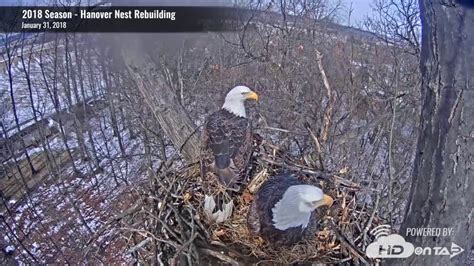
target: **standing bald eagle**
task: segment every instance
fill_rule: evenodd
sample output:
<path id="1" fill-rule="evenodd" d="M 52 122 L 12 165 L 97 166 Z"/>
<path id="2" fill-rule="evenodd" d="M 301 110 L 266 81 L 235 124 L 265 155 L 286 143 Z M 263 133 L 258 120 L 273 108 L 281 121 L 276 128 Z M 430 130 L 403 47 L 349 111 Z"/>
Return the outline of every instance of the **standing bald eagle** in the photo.
<path id="1" fill-rule="evenodd" d="M 230 90 L 226 96 L 225 101 L 221 109 L 207 117 L 202 134 L 202 142 L 201 173 L 203 178 L 206 178 L 206 174 L 209 170 L 216 174 L 221 184 L 232 190 L 236 184 L 240 183 L 245 176 L 246 167 L 252 152 L 252 130 L 250 121 L 247 117 L 244 102 L 249 99 L 258 101 L 258 95 L 245 86 L 238 86 Z"/>
<path id="2" fill-rule="evenodd" d="M 316 208 L 325 205 L 332 206 L 333 199 L 329 196 L 324 194 L 320 188 L 306 184 L 289 175 L 279 175 L 266 181 L 259 189 L 249 210 L 247 221 L 249 231 L 262 237 L 273 245 L 278 246 L 292 245 L 303 239 L 311 239 L 315 234 L 317 230 L 317 221 L 315 212 Z"/>

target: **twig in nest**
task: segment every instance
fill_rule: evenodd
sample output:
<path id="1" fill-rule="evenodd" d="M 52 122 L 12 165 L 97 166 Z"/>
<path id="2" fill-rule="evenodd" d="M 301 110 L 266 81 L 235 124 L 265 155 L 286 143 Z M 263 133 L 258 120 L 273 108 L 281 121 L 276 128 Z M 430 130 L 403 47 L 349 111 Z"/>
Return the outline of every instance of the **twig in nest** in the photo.
<path id="1" fill-rule="evenodd" d="M 353 246 L 347 239 L 339 230 L 337 226 L 335 225 L 333 221 L 329 223 L 337 238 L 340 242 L 342 246 L 348 250 L 353 256 L 359 259 L 362 263 L 366 265 L 370 265 L 370 264 L 366 258 L 361 253 L 357 248 L 358 247 Z"/>
<path id="2" fill-rule="evenodd" d="M 276 151 L 280 151 L 281 149 L 280 147 L 273 144 L 265 140 L 262 142 L 262 146 L 263 145 L 267 146 L 273 150 L 273 154 L 277 153 L 276 152 Z"/>
<path id="3" fill-rule="evenodd" d="M 283 163 L 281 163 L 265 157 L 264 157 L 259 158 L 259 159 L 270 164 L 285 168 L 290 170 L 299 172 L 310 175 L 314 175 L 325 180 L 326 180 L 343 185 L 348 188 L 359 189 L 360 189 L 360 185 L 351 181 L 345 179 L 339 176 L 328 173 L 321 171 L 313 170 L 303 166 L 299 165 L 291 165 Z"/>
<path id="4" fill-rule="evenodd" d="M 180 246 L 178 250 L 177 248 L 176 254 L 180 254 L 182 250 L 183 251 L 186 248 L 191 245 L 194 240 L 195 240 L 198 235 L 196 232 L 188 241 L 181 245 L 181 248 Z"/>
<path id="5" fill-rule="evenodd" d="M 171 240 L 167 240 L 156 236 L 152 233 L 150 231 L 128 227 L 121 227 L 123 228 L 119 228 L 119 229 L 127 231 L 136 233 L 145 238 L 151 237 L 155 240 L 169 245 L 177 249 L 182 245 Z"/>
<path id="6" fill-rule="evenodd" d="M 376 211 L 377 211 L 380 199 L 380 194 L 377 194 L 376 197 L 375 205 L 373 208 L 372 212 L 368 221 L 362 233 L 363 239 L 363 244 L 362 242 L 363 247 L 365 247 L 365 243 L 367 236 L 367 234 L 372 224 L 373 220 L 375 216 Z"/>
<path id="7" fill-rule="evenodd" d="M 232 265 L 239 265 L 239 263 L 230 257 L 217 251 L 216 251 L 209 249 L 201 249 L 199 250 L 205 254 L 212 256 L 223 261 Z"/>
<path id="8" fill-rule="evenodd" d="M 260 187 L 267 178 L 268 174 L 267 173 L 267 169 L 264 168 L 263 170 L 258 173 L 257 174 L 252 180 L 247 187 L 250 193 L 254 194 Z"/>
<path id="9" fill-rule="evenodd" d="M 273 127 L 267 126 L 266 126 L 261 129 L 275 131 L 280 132 L 292 134 L 297 135 L 305 136 L 308 134 L 304 133 L 298 132 L 285 129 Z"/>

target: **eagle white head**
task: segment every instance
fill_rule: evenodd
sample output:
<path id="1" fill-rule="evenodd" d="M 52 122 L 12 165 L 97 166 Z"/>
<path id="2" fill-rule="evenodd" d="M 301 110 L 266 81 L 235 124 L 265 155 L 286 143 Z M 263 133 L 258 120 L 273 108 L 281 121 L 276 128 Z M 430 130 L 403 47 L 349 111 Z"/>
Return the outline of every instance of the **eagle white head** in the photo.
<path id="1" fill-rule="evenodd" d="M 293 185 L 288 188 L 283 195 L 282 199 L 276 203 L 272 210 L 273 216 L 273 223 L 276 229 L 285 230 L 292 227 L 302 226 L 304 228 L 307 226 L 312 212 L 317 208 L 324 205 L 332 206 L 333 200 L 330 196 L 324 194 L 320 188 L 310 185 Z"/>
<path id="2" fill-rule="evenodd" d="M 224 104 L 222 108 L 238 116 L 242 117 L 246 117 L 246 112 L 244 104 L 245 100 L 253 100 L 258 101 L 258 95 L 247 87 L 245 86 L 236 86 L 227 93 Z"/>

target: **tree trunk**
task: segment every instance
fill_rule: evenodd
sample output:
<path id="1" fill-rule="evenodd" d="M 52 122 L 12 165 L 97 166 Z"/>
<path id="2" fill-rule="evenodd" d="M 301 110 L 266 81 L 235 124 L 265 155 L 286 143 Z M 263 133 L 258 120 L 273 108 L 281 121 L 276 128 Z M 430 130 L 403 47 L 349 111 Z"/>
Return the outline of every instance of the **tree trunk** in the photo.
<path id="1" fill-rule="evenodd" d="M 453 242 L 466 250 L 455 257 L 430 255 L 413 255 L 407 259 L 395 262 L 405 265 L 464 265 L 467 261 L 473 244 L 471 240 L 474 232 L 474 173 L 473 169 L 474 147 L 474 90 L 472 76 L 474 72 L 474 9 L 468 9 L 442 1 L 420 0 L 420 6 L 422 26 L 422 46 L 421 61 L 423 102 L 417 151 L 407 214 L 400 230 L 400 234 L 405 236 L 406 241 L 413 243 L 415 247 L 447 247 L 449 251 Z M 407 236 L 407 228 L 441 228 L 453 228 L 451 236 Z"/>
<path id="2" fill-rule="evenodd" d="M 121 35 L 120 42 L 122 45 L 121 49 L 124 62 L 138 89 L 144 98 L 144 102 L 150 109 L 168 138 L 170 139 L 174 146 L 188 163 L 196 162 L 199 157 L 199 139 L 196 127 L 180 104 L 174 92 L 168 87 L 157 69 L 157 64 L 152 60 L 153 44 L 153 40 L 149 41 L 145 35 L 137 35 L 129 36 Z"/>

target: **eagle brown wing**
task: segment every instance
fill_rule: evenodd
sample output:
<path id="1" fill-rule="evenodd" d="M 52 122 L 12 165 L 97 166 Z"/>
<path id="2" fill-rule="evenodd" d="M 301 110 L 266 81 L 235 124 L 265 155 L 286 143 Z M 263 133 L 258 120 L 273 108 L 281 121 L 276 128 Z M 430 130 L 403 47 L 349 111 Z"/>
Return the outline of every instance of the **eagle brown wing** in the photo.
<path id="1" fill-rule="evenodd" d="M 241 183 L 245 177 L 247 165 L 252 152 L 252 131 L 250 121 L 246 118 L 237 116 L 223 109 L 222 109 L 209 116 L 205 123 L 202 135 L 202 149 L 203 149 L 201 161 L 202 173 L 204 177 L 209 169 L 216 174 L 223 185 L 230 187 L 237 183 Z"/>

